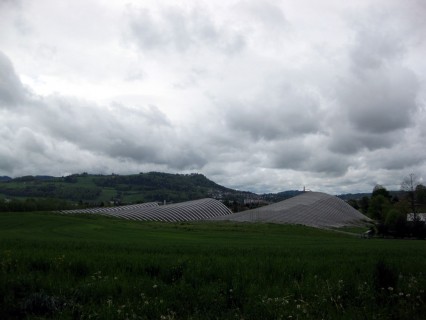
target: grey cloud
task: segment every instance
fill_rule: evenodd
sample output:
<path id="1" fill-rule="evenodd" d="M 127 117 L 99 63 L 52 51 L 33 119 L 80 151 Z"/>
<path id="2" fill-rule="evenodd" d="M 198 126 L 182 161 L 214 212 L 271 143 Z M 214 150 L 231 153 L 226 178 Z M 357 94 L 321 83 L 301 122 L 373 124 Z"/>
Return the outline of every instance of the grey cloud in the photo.
<path id="1" fill-rule="evenodd" d="M 413 153 L 408 153 L 393 157 L 388 154 L 383 160 L 381 164 L 381 167 L 388 170 L 399 170 L 404 169 L 423 164 L 425 161 L 424 155 L 419 152 L 411 152 Z"/>
<path id="2" fill-rule="evenodd" d="M 397 133 L 379 134 L 358 132 L 348 128 L 337 126 L 333 132 L 328 143 L 330 151 L 340 154 L 348 155 L 355 154 L 364 149 L 372 151 L 383 148 L 389 148 L 396 143 L 397 143 L 399 138 Z"/>
<path id="3" fill-rule="evenodd" d="M 232 130 L 238 130 L 248 133 L 254 140 L 278 140 L 291 137 L 315 133 L 321 130 L 321 114 L 318 103 L 315 98 L 311 97 L 308 93 L 298 92 L 294 87 L 286 85 L 281 85 L 267 88 L 268 92 L 262 92 L 252 100 L 231 102 L 226 111 L 225 118 L 229 128 Z"/>
<path id="4" fill-rule="evenodd" d="M 13 170 L 16 164 L 16 159 L 13 157 L 12 152 L 7 142 L 10 141 L 8 136 L 6 137 L 0 133 L 0 138 L 2 142 L 2 144 L 0 144 L 0 173 L 5 174 L 10 174 Z"/>
<path id="5" fill-rule="evenodd" d="M 173 167 L 180 170 L 198 170 L 203 168 L 207 164 L 209 160 L 205 158 L 202 151 L 198 149 L 198 151 L 195 147 L 184 142 L 183 141 L 180 145 L 176 145 L 168 150 L 169 149 L 163 149 L 161 145 L 159 148 L 165 152 L 163 156 L 165 160 L 164 162 Z"/>
<path id="6" fill-rule="evenodd" d="M 263 25 L 270 30 L 279 31 L 288 26 L 289 24 L 283 12 L 279 6 L 272 2 L 264 1 L 261 2 L 250 0 L 246 1 L 242 1 L 237 4 L 235 8 L 239 11 L 248 12 L 252 23 L 257 22 Z"/>
<path id="7" fill-rule="evenodd" d="M 384 134 L 409 127 L 413 125 L 413 117 L 418 110 L 418 105 L 416 100 L 420 87 L 420 82 L 415 73 L 404 65 L 404 59 L 407 53 L 407 36 L 401 33 L 400 29 L 405 28 L 400 21 L 383 8 L 376 8 L 361 18 L 355 25 L 355 41 L 349 50 L 350 66 L 347 74 L 340 78 L 340 83 L 337 88 L 337 96 L 348 118 L 349 123 L 357 130 L 363 133 Z"/>
<path id="8" fill-rule="evenodd" d="M 353 25 L 355 33 L 355 39 L 348 51 L 348 69 L 342 68 L 336 86 L 336 101 L 338 108 L 329 124 L 330 128 L 327 140 L 327 148 L 336 155 L 366 157 L 364 167 L 377 169 L 398 170 L 412 162 L 408 158 L 404 160 L 395 151 L 406 138 L 404 132 L 410 128 L 418 126 L 416 119 L 421 111 L 418 97 L 422 90 L 422 85 L 419 78 L 404 62 L 409 52 L 408 37 L 400 32 L 406 27 L 396 18 L 381 8 L 376 9 L 363 16 L 358 17 L 359 21 Z M 378 160 L 373 157 L 377 154 L 381 155 Z M 412 161 L 417 161 L 415 156 Z"/>
<path id="9" fill-rule="evenodd" d="M 154 170 L 174 172 L 196 170 L 225 185 L 262 192 L 307 187 L 314 190 L 371 191 L 375 181 L 385 184 L 405 176 L 400 172 L 425 170 L 425 66 L 423 57 L 425 32 L 424 5 L 421 1 L 368 1 L 356 7 L 331 0 L 326 6 L 312 5 L 307 12 L 304 4 L 270 0 L 244 0 L 225 3 L 213 2 L 205 6 L 192 1 L 168 5 L 150 1 L 125 7 L 118 4 L 103 5 L 101 13 L 96 2 L 88 2 L 83 16 L 102 15 L 96 26 L 86 26 L 87 19 L 58 19 L 66 14 L 61 6 L 54 6 L 51 11 L 44 9 L 56 2 L 0 10 L 2 31 L 0 42 L 15 63 L 16 68 L 35 93 L 23 86 L 8 57 L 0 55 L 0 174 L 14 175 L 71 172 L 127 173 Z M 33 31 L 25 34 L 16 29 L 19 20 Z M 88 101 L 73 97 L 88 92 Z M 354 23 L 346 25 L 349 15 Z M 105 102 L 89 101 L 98 98 Z"/>
<path id="10" fill-rule="evenodd" d="M 180 137 L 170 120 L 158 107 L 151 105 L 144 107 L 129 107 L 115 103 L 109 106 L 99 105 L 89 102 L 59 95 L 44 97 L 30 96 L 23 88 L 13 71 L 13 67 L 8 58 L 2 55 L 0 61 L 3 68 L 8 76 L 2 78 L 2 88 L 8 88 L 7 94 L 12 91 L 13 95 L 2 95 L 3 100 L 25 102 L 20 110 L 10 109 L 0 110 L 8 121 L 7 126 L 3 126 L 0 134 L 3 144 L 7 143 L 10 149 L 2 148 L 3 160 L 1 164 L 3 170 L 7 171 L 13 161 L 6 160 L 15 158 L 22 159 L 30 158 L 33 164 L 40 165 L 44 162 L 54 161 L 61 162 L 57 157 L 54 150 L 66 146 L 84 154 L 99 158 L 101 162 L 122 161 L 128 161 L 138 164 L 150 163 L 172 169 L 181 170 L 189 168 L 199 169 L 207 162 L 201 152 L 197 152 L 194 146 L 185 141 L 186 137 Z M 71 166 L 68 160 L 67 167 Z"/>
<path id="11" fill-rule="evenodd" d="M 18 33 L 14 35 L 25 36 L 31 34 L 32 30 L 31 25 L 24 13 L 25 4 L 23 0 L 0 0 L 0 19 L 2 22 L 2 27 L 6 25 L 7 27 L 7 22 L 11 23 L 12 29 L 5 29 L 12 33 L 16 32 Z"/>
<path id="12" fill-rule="evenodd" d="M 339 177 L 344 175 L 348 170 L 350 165 L 350 161 L 346 158 L 338 155 L 330 154 L 325 152 L 321 153 L 318 152 L 318 154 L 313 154 L 309 161 L 305 166 L 305 170 L 321 174 L 322 175 L 332 177 Z"/>
<path id="13" fill-rule="evenodd" d="M 153 18 L 151 12 L 147 9 L 139 10 L 138 15 L 132 19 L 134 20 L 130 22 L 130 28 L 133 35 L 139 46 L 143 48 L 150 48 L 159 46 L 164 45 L 167 41 L 165 34 L 160 30 L 156 28 L 156 24 Z"/>
<path id="14" fill-rule="evenodd" d="M 25 95 L 25 91 L 15 71 L 11 62 L 8 58 L 4 53 L 0 51 L 0 107 L 6 107 L 6 108 L 15 106 L 24 101 Z"/>
<path id="15" fill-rule="evenodd" d="M 276 149 L 274 150 L 269 150 L 269 153 L 273 156 L 270 158 L 272 167 L 276 168 L 297 170 L 302 168 L 307 159 L 311 158 L 311 153 L 310 149 L 306 147 L 301 139 L 295 139 L 277 143 L 271 147 Z"/>
<path id="16" fill-rule="evenodd" d="M 163 49 L 167 48 L 181 52 L 186 52 L 190 47 L 208 46 L 210 50 L 212 46 L 220 50 L 230 53 L 239 51 L 245 46 L 245 42 L 244 38 L 240 33 L 217 26 L 203 10 L 197 7 L 186 10 L 178 7 L 160 7 L 158 11 L 142 8 L 143 9 L 130 7 L 129 18 L 129 27 L 131 36 L 141 50 Z"/>
<path id="17" fill-rule="evenodd" d="M 170 168 L 181 170 L 194 169 L 200 169 L 207 163 L 206 159 L 194 151 L 191 146 L 185 146 L 183 142 L 174 141 L 180 145 L 176 146 L 173 146 L 163 139 L 159 139 L 158 141 L 123 141 L 117 140 L 101 149 L 102 152 L 111 157 L 120 159 L 121 158 L 128 159 L 139 162 L 154 163 L 167 166 Z"/>
<path id="18" fill-rule="evenodd" d="M 125 158 L 133 161 L 163 164 L 173 168 L 180 169 L 188 167 L 200 168 L 205 164 L 206 160 L 195 154 L 192 150 L 186 151 L 167 117 L 156 106 L 150 106 L 146 108 L 127 108 L 116 104 L 112 109 L 96 105 L 88 106 L 86 102 L 77 101 L 60 97 L 49 102 L 40 121 L 48 132 L 56 137 L 70 142 L 84 150 L 96 152 L 104 156 L 115 158 Z"/>
<path id="19" fill-rule="evenodd" d="M 403 42 L 403 39 L 399 38 L 398 33 L 387 26 L 377 27 L 376 24 L 369 24 L 366 26 L 361 26 L 358 30 L 355 44 L 350 51 L 350 57 L 353 64 L 354 72 L 358 72 L 358 69 L 376 69 L 381 67 L 387 62 L 401 57 L 405 50 Z M 375 17 L 379 19 L 381 17 Z"/>
<path id="20" fill-rule="evenodd" d="M 332 152 L 343 154 L 355 154 L 360 150 L 365 147 L 362 142 L 353 135 L 343 132 L 339 131 L 334 133 L 329 143 L 329 147 Z"/>
<path id="21" fill-rule="evenodd" d="M 30 153 L 44 153 L 47 149 L 45 138 L 38 134 L 34 132 L 29 127 L 23 127 L 18 129 L 15 140 L 18 148 Z"/>
<path id="22" fill-rule="evenodd" d="M 10 8 L 19 9 L 22 5 L 22 1 L 20 0 L 0 0 L 0 8 L 4 9 L 6 8 Z"/>
<path id="23" fill-rule="evenodd" d="M 3 154 L 2 150 L 0 150 L 0 172 L 3 172 L 3 174 L 9 174 L 14 171 L 13 170 L 16 165 L 16 161 L 14 158 L 7 154 Z"/>
<path id="24" fill-rule="evenodd" d="M 414 73 L 407 69 L 399 66 L 392 66 L 368 72 L 365 72 L 362 77 L 354 76 L 344 80 L 340 83 L 338 96 L 340 104 L 345 109 L 350 123 L 359 131 L 372 133 L 386 133 L 405 128 L 412 124 L 412 118 L 418 107 L 416 100 L 417 92 L 419 88 L 419 83 Z"/>
<path id="25" fill-rule="evenodd" d="M 110 108 L 106 106 L 101 106 L 69 97 L 54 96 L 49 98 L 44 101 L 45 105 L 37 111 L 44 114 L 39 120 L 56 136 L 71 141 L 77 141 L 87 148 L 95 148 L 102 147 L 102 143 L 109 144 L 121 139 L 122 141 L 137 138 L 137 132 L 141 134 L 139 138 L 147 138 L 142 134 L 147 134 L 161 127 L 169 127 L 168 121 L 162 113 L 155 107 L 141 108 L 137 110 L 121 108 L 117 105 Z M 35 113 L 33 117 L 38 117 Z"/>
<path id="26" fill-rule="evenodd" d="M 301 171 L 315 173 L 332 176 L 341 176 L 347 171 L 350 165 L 350 162 L 346 156 L 338 155 L 329 152 L 326 147 L 322 145 L 322 141 L 324 138 L 320 136 L 314 137 L 309 136 L 302 139 L 300 138 L 279 142 L 272 143 L 268 152 L 270 156 L 270 163 L 271 167 L 279 169 L 289 169 L 297 171 Z"/>
<path id="27" fill-rule="evenodd" d="M 0 172 L 10 175 L 22 172 L 23 168 L 34 167 L 38 168 L 40 172 L 45 172 L 46 168 L 51 169 L 49 165 L 47 165 L 49 156 L 48 155 L 51 151 L 47 143 L 50 139 L 30 128 L 29 128 L 26 117 L 20 117 L 18 113 L 14 113 L 11 109 L 7 114 L 7 122 L 2 124 L 2 129 L 0 133 L 0 139 L 1 143 L 0 152 Z"/>
<path id="28" fill-rule="evenodd" d="M 426 7 L 425 2 L 421 0 L 405 1 L 386 1 L 386 5 L 376 2 L 371 4 L 363 14 L 358 16 L 352 27 L 355 32 L 354 41 L 349 51 L 354 73 L 359 69 L 376 69 L 385 65 L 390 62 L 401 61 L 406 56 L 419 50 L 424 41 L 426 26 L 425 18 L 426 14 Z"/>
<path id="29" fill-rule="evenodd" d="M 143 162 L 144 161 L 149 162 L 153 162 L 153 160 L 158 160 L 159 156 L 158 152 L 160 147 L 153 145 L 146 145 L 130 140 L 124 140 L 120 138 L 116 138 L 103 145 L 99 145 L 97 149 L 91 148 L 84 148 L 90 150 L 96 150 L 101 153 L 110 156 L 114 158 L 125 158 Z"/>
<path id="30" fill-rule="evenodd" d="M 414 167 L 426 163 L 426 154 L 423 148 L 423 145 L 421 141 L 413 141 L 409 143 L 405 141 L 404 137 L 402 137 L 400 143 L 392 149 L 387 151 L 379 150 L 375 153 L 371 153 L 368 157 L 369 163 L 371 168 L 378 169 L 383 169 L 395 171 Z"/>

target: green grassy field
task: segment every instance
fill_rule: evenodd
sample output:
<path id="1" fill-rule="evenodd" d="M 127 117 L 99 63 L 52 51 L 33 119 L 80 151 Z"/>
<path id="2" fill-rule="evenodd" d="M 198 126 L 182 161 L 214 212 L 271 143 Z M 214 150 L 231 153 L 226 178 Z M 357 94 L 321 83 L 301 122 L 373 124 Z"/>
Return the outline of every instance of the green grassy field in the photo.
<path id="1" fill-rule="evenodd" d="M 65 216 L 46 213 L 2 213 L 0 217 L 0 313 L 4 319 L 20 318 L 87 319 L 423 319 L 426 313 L 425 300 L 426 241 L 402 240 L 362 239 L 340 233 L 298 226 L 263 224 L 205 223 L 182 223 L 174 224 L 125 221 L 111 218 L 92 216 Z"/>

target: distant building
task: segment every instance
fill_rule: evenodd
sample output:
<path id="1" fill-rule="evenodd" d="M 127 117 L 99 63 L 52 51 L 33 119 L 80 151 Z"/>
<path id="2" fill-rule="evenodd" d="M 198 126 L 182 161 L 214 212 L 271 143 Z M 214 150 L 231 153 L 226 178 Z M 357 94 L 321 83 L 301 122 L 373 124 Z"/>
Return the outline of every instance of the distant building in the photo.
<path id="1" fill-rule="evenodd" d="M 426 213 L 418 213 L 416 214 L 419 220 L 422 221 L 426 222 Z M 414 219 L 414 215 L 413 213 L 409 213 L 408 215 L 407 213 L 407 221 L 413 221 Z"/>

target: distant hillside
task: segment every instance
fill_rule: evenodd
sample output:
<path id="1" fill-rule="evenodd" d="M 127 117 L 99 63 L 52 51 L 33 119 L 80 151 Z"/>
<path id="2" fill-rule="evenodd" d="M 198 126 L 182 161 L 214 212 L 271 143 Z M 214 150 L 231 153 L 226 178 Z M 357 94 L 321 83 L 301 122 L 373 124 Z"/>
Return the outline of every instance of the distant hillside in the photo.
<path id="1" fill-rule="evenodd" d="M 147 202 L 163 202 L 170 203 L 201 199 L 207 197 L 221 200 L 235 212 L 285 200 L 302 193 L 302 191 L 294 190 L 259 195 L 251 192 L 239 191 L 219 185 L 201 174 L 174 174 L 158 172 L 150 172 L 130 175 L 97 175 L 85 173 L 72 175 L 64 177 L 56 177 L 40 175 L 36 176 L 26 176 L 14 178 L 6 177 L 0 177 L 0 199 L 16 200 L 16 206 L 8 205 L 14 209 L 20 206 L 19 202 L 36 200 L 37 204 L 32 202 L 31 207 L 46 208 L 46 202 L 55 203 L 55 208 L 59 207 L 70 208 L 77 205 L 85 207 L 118 205 L 123 204 L 133 204 Z M 343 200 L 358 199 L 371 194 L 364 193 L 360 194 L 351 194 L 339 195 Z"/>
<path id="2" fill-rule="evenodd" d="M 285 191 L 277 193 L 274 193 L 264 194 L 261 196 L 263 200 L 273 203 L 282 201 L 298 195 L 303 193 L 303 191 L 293 190 L 288 190 L 290 191 Z"/>
<path id="3" fill-rule="evenodd" d="M 151 172 L 132 175 L 106 175 L 76 174 L 65 177 L 35 176 L 27 176 L 11 179 L 0 180 L 0 196 L 7 198 L 26 199 L 30 198 L 59 199 L 81 204 L 92 205 L 128 204 L 155 201 L 160 202 L 179 202 L 209 197 L 227 201 L 242 201 L 246 198 L 259 198 L 255 193 L 239 191 L 224 187 L 210 180 L 201 174 L 173 174 L 157 172 Z"/>
<path id="4" fill-rule="evenodd" d="M 359 200 L 363 198 L 364 197 L 371 197 L 371 193 L 350 193 L 346 194 L 341 194 L 336 196 L 346 201 L 351 200 Z M 399 197 L 403 196 L 403 192 L 399 191 L 394 191 L 390 190 L 389 193 L 392 197 Z"/>
<path id="5" fill-rule="evenodd" d="M 346 194 L 341 194 L 336 196 L 346 201 L 349 200 L 358 200 L 363 198 L 364 197 L 370 197 L 371 195 L 371 193 L 359 193 L 351 194 L 353 193 L 350 193 Z"/>

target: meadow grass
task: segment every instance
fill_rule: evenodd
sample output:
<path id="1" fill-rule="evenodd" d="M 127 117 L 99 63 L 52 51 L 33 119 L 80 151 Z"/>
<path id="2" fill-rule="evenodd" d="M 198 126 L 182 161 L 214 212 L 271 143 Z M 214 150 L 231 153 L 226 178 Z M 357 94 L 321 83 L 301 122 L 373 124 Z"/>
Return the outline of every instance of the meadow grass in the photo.
<path id="1" fill-rule="evenodd" d="M 135 222 L 91 215 L 70 216 L 47 213 L 2 213 L 0 217 L 0 312 L 2 318 L 105 319 L 423 319 L 426 312 L 425 299 L 426 241 L 363 239 L 339 233 L 292 225 L 217 223 L 173 223 Z"/>

